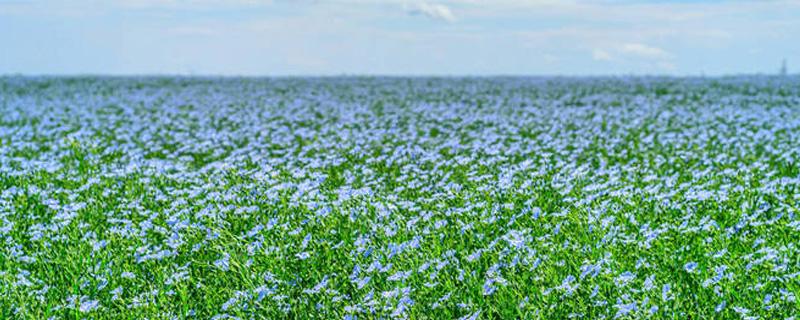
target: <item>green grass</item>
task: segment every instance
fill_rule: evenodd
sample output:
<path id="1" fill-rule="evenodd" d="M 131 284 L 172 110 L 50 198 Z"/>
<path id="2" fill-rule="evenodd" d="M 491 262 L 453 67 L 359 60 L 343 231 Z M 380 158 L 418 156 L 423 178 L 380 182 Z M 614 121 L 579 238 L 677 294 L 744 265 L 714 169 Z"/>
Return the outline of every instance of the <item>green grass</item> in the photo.
<path id="1" fill-rule="evenodd" d="M 481 319 L 634 318 L 675 319 L 740 318 L 785 319 L 800 313 L 800 219 L 797 215 L 800 179 L 800 79 L 790 77 L 549 79 L 545 78 L 426 79 L 378 78 L 283 79 L 119 78 L 11 78 L 0 80 L 0 319 L 206 319 L 210 318 L 273 319 L 389 318 L 446 319 L 474 316 Z"/>

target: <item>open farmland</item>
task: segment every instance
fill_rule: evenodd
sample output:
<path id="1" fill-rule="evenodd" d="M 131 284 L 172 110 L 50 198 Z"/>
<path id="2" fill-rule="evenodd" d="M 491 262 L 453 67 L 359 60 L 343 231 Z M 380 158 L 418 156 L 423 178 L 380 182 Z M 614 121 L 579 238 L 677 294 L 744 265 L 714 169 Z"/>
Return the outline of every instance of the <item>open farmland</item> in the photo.
<path id="1" fill-rule="evenodd" d="M 470 319 L 641 318 L 696 319 L 719 318 L 789 319 L 800 313 L 800 77 L 655 78 L 52 78 L 0 77 L 0 319 L 254 319 L 309 318 L 326 319 L 459 318 Z"/>

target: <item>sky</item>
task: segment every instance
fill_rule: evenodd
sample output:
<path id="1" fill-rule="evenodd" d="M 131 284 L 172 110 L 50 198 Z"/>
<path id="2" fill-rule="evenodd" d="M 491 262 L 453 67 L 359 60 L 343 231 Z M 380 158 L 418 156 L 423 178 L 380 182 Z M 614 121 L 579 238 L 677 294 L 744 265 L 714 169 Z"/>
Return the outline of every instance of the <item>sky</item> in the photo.
<path id="1" fill-rule="evenodd" d="M 658 75 L 693 75 L 776 74 L 785 58 L 790 72 L 800 71 L 800 0 L 731 1 L 539 0 L 124 0 L 0 0 L 0 74 L 61 75 L 101 74 L 118 75 L 143 75 L 147 74 L 273 76 L 292 75 Z"/>

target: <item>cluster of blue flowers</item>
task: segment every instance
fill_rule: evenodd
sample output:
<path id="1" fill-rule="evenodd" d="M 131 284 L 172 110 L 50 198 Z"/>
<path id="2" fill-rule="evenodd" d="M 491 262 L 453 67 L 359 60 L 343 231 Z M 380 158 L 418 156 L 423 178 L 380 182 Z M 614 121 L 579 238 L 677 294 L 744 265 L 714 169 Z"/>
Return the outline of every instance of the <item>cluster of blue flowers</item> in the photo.
<path id="1" fill-rule="evenodd" d="M 31 78 L 0 77 L 0 293 L 0 318 L 57 319 L 87 318 L 206 319 L 317 318 L 371 319 L 410 318 L 708 318 L 791 319 L 800 312 L 800 271 L 800 79 L 791 77 L 671 78 L 488 78 L 484 79 L 324 78 L 249 79 L 229 78 Z"/>

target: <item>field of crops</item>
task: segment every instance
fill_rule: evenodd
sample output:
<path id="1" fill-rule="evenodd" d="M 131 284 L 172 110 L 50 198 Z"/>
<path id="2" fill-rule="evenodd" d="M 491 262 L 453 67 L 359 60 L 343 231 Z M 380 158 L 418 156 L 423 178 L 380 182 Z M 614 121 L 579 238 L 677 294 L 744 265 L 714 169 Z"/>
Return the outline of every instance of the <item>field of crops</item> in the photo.
<path id="1" fill-rule="evenodd" d="M 658 78 L 247 78 L 44 78 L 0 77 L 0 319 L 393 319 L 555 319 L 559 318 L 792 319 L 800 310 L 800 77 Z"/>

